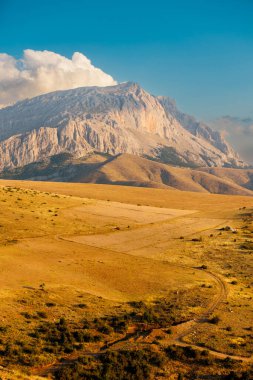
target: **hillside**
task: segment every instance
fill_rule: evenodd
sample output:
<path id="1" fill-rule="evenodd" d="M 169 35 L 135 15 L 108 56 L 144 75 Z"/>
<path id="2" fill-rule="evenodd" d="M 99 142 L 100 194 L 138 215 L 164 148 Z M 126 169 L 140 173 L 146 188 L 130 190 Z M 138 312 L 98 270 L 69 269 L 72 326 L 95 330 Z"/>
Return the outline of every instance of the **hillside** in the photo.
<path id="1" fill-rule="evenodd" d="M 252 199 L 248 197 L 186 192 L 176 190 L 90 184 L 0 180 L 1 220 L 0 239 L 1 289 L 1 348 L 0 369 L 1 377 L 11 379 L 31 378 L 74 379 L 81 372 L 88 380 L 94 376 L 94 367 L 107 372 L 108 360 L 114 360 L 110 368 L 116 368 L 116 376 L 105 376 L 111 379 L 124 379 L 126 375 L 119 377 L 117 369 L 125 362 L 125 355 L 137 355 L 136 365 L 139 372 L 143 367 L 143 358 L 148 361 L 155 378 L 159 361 L 159 377 L 174 380 L 180 372 L 188 376 L 193 365 L 198 366 L 201 379 L 220 378 L 220 374 L 229 375 L 232 370 L 242 374 L 241 379 L 249 378 L 252 361 L 252 334 L 250 322 L 252 318 L 252 215 Z M 130 166 L 132 157 L 124 155 L 110 161 L 114 168 L 126 161 Z M 97 164 L 104 158 L 96 155 Z M 91 156 L 88 161 L 96 161 Z"/>
<path id="2" fill-rule="evenodd" d="M 75 177 L 73 180 L 79 182 L 106 183 L 128 185 L 148 187 L 157 187 L 162 188 L 166 187 L 173 188 L 184 191 L 203 192 L 207 192 L 220 194 L 243 195 L 253 195 L 253 191 L 246 189 L 238 184 L 235 174 L 233 180 L 227 178 L 223 178 L 214 174 L 207 173 L 203 171 L 195 169 L 174 167 L 131 155 L 124 154 L 116 157 L 116 158 L 107 162 L 88 176 L 84 178 L 80 178 L 79 181 Z M 227 168 L 222 170 L 226 172 Z M 253 175 L 253 169 L 250 174 Z"/>
<path id="3" fill-rule="evenodd" d="M 206 172 L 221 178 L 229 180 L 235 182 L 239 185 L 248 189 L 253 190 L 253 169 L 243 169 L 223 168 L 201 168 L 200 170 L 204 172 Z"/>
<path id="4" fill-rule="evenodd" d="M 218 194 L 245 195 L 253 195 L 253 187 L 252 183 L 253 173 L 252 169 L 207 168 L 186 168 L 176 167 L 140 157 L 128 154 L 123 154 L 115 156 L 111 156 L 107 154 L 96 153 L 77 159 L 68 154 L 62 154 L 51 157 L 44 161 L 27 165 L 23 167 L 5 171 L 1 173 L 0 178 L 11 179 L 19 179 L 43 181 L 75 182 L 108 184 L 170 189 L 174 188 L 179 190 L 197 192 L 207 192 Z"/>
<path id="5" fill-rule="evenodd" d="M 41 161 L 50 156 L 62 153 L 70 153 L 76 158 L 82 157 L 94 151 L 114 155 L 125 153 L 154 158 L 166 163 L 184 166 L 205 166 L 209 167 L 218 166 L 241 167 L 246 166 L 218 132 L 214 132 L 208 127 L 199 123 L 193 118 L 178 111 L 169 98 L 163 98 L 150 95 L 137 84 L 128 82 L 109 87 L 87 87 L 64 91 L 58 91 L 19 102 L 12 106 L 0 110 L 0 170 L 23 166 L 34 162 Z"/>

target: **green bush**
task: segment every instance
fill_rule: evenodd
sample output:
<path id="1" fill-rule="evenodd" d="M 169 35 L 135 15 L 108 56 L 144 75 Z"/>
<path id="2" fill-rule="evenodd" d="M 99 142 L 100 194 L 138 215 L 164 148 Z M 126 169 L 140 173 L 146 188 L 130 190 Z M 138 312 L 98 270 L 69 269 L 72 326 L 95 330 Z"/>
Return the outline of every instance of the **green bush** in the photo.
<path id="1" fill-rule="evenodd" d="M 93 361 L 93 365 L 89 365 L 87 369 L 87 362 L 84 362 L 83 358 L 79 358 L 77 362 L 67 367 L 65 366 L 58 371 L 54 377 L 58 380 L 75 380 L 80 378 L 90 380 L 147 380 L 151 377 L 152 367 L 162 367 L 164 363 L 164 357 L 160 354 L 151 350 L 147 350 L 129 351 L 107 352 L 96 359 L 89 359 Z"/>

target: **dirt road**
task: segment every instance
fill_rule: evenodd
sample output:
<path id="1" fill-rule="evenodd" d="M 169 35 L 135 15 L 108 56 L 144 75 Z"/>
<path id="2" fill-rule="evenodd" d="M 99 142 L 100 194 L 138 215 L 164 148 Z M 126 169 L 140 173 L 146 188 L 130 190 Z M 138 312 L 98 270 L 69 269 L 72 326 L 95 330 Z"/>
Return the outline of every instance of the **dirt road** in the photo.
<path id="1" fill-rule="evenodd" d="M 165 219 L 150 223 L 150 212 L 149 219 L 147 224 L 132 230 L 120 231 L 109 233 L 102 235 L 78 236 L 55 236 L 56 239 L 63 242 L 67 241 L 75 244 L 101 248 L 101 249 L 124 253 L 127 255 L 135 255 L 153 258 L 159 260 L 160 256 L 170 244 L 169 239 L 178 237 L 179 233 L 181 234 L 183 229 L 184 234 L 188 236 L 219 227 L 226 224 L 227 220 L 209 219 L 194 219 L 193 215 L 188 215 L 184 222 L 179 221 L 181 215 L 172 220 Z M 197 350 L 201 350 L 206 349 L 202 346 L 193 345 L 185 342 L 184 338 L 198 329 L 201 324 L 205 323 L 226 299 L 228 291 L 225 283 L 220 276 L 204 268 L 186 265 L 168 261 L 168 265 L 189 270 L 200 271 L 208 278 L 214 281 L 217 286 L 217 293 L 204 312 L 196 318 L 192 320 L 177 326 L 166 342 L 167 345 L 176 345 L 184 347 L 191 347 Z M 127 349 L 138 340 L 138 344 L 146 343 L 151 331 L 140 338 L 140 332 L 137 331 L 132 334 L 128 334 L 118 341 L 109 343 L 108 348 L 104 348 L 96 352 L 88 352 L 84 351 L 68 356 L 65 361 L 60 363 L 56 362 L 44 367 L 34 369 L 33 373 L 43 377 L 61 366 L 67 365 L 81 355 L 87 355 L 91 356 L 102 355 L 108 350 L 120 350 Z M 229 355 L 209 349 L 207 349 L 210 355 L 222 359 L 229 358 L 246 362 L 252 362 L 252 358 L 233 355 Z M 142 209 L 141 212 L 146 212 Z M 156 329 L 157 333 L 160 330 Z"/>

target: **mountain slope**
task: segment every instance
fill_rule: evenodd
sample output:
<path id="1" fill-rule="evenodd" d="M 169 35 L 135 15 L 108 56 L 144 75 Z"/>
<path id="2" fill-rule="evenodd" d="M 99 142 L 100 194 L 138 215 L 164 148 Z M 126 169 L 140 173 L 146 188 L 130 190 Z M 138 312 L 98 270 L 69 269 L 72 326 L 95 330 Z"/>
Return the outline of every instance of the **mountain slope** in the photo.
<path id="1" fill-rule="evenodd" d="M 199 170 L 216 176 L 217 177 L 229 180 L 233 182 L 236 182 L 237 184 L 250 190 L 253 190 L 253 169 L 243 169 L 223 168 L 200 168 Z"/>
<path id="2" fill-rule="evenodd" d="M 93 151 L 98 151 L 115 155 L 121 153 L 125 153 L 156 158 L 172 164 L 199 166 L 243 166 L 244 164 L 227 144 L 222 139 L 218 132 L 198 133 L 189 127 L 190 123 L 180 119 L 177 114 L 168 108 L 167 102 L 149 94 L 138 85 L 134 83 L 123 83 L 119 85 L 108 87 L 89 87 L 51 93 L 20 102 L 13 106 L 0 110 L 0 170 L 21 166 L 44 159 L 49 156 L 65 152 L 71 153 L 76 157 L 82 157 Z"/>
<path id="3" fill-rule="evenodd" d="M 202 138 L 206 140 L 222 152 L 230 156 L 234 156 L 234 151 L 225 140 L 224 140 L 219 132 L 211 128 L 203 123 L 198 121 L 192 116 L 184 113 L 179 110 L 178 109 L 174 100 L 173 100 L 168 97 L 159 96 L 158 98 L 160 102 L 163 106 L 167 113 L 167 114 L 171 115 L 188 131 L 195 136 Z"/>
<path id="4" fill-rule="evenodd" d="M 207 192 L 221 194 L 246 195 L 253 195 L 253 191 L 247 189 L 228 179 L 224 179 L 209 173 L 195 169 L 174 167 L 142 158 L 127 154 L 122 154 L 108 161 L 93 171 L 87 176 L 81 177 L 78 182 L 121 184 L 137 186 L 154 187 L 162 188 L 167 187 L 185 191 L 202 192 Z M 78 181 L 77 177 L 72 180 Z M 228 169 L 222 169 L 225 171 Z"/>
<path id="5" fill-rule="evenodd" d="M 123 154 L 115 156 L 105 155 L 107 154 L 96 153 L 77 159 L 69 154 L 62 154 L 48 158 L 42 162 L 34 163 L 28 165 L 24 167 L 5 171 L 1 174 L 1 178 L 10 179 L 21 179 L 47 181 L 59 181 L 110 184 L 159 188 L 172 188 L 185 191 L 218 193 L 222 194 L 245 195 L 253 195 L 253 191 L 247 188 L 245 178 L 253 177 L 253 170 L 221 168 L 222 173 L 219 173 L 219 168 L 210 169 L 206 168 L 195 169 L 175 167 L 129 154 Z M 233 171 L 233 179 L 231 176 L 231 171 Z M 216 170 L 218 170 L 218 174 L 216 176 Z M 213 174 L 210 170 L 214 170 Z"/>

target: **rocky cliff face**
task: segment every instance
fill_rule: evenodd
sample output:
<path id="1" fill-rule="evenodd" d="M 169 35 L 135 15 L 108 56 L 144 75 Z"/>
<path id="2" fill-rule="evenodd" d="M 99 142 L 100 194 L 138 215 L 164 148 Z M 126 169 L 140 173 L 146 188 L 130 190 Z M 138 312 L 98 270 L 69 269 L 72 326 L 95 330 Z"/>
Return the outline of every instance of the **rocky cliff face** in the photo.
<path id="1" fill-rule="evenodd" d="M 193 116 L 184 113 L 179 110 L 176 106 L 175 101 L 168 97 L 159 96 L 158 98 L 160 102 L 164 108 L 167 114 L 174 117 L 182 126 L 192 134 L 205 140 L 210 143 L 215 147 L 232 159 L 235 158 L 236 160 L 240 160 L 238 155 L 224 139 L 219 132 L 214 130 L 202 122 L 197 121 Z"/>
<path id="2" fill-rule="evenodd" d="M 141 156 L 164 157 L 161 152 L 168 150 L 174 152 L 170 159 L 178 158 L 181 163 L 186 165 L 191 164 L 205 166 L 243 166 L 244 164 L 217 132 L 212 131 L 209 127 L 202 125 L 187 115 L 181 113 L 173 106 L 169 98 L 164 98 L 152 96 L 135 83 L 124 83 L 110 87 L 89 87 L 51 93 L 20 102 L 13 106 L 0 110 L 0 170 L 20 166 L 43 159 L 51 155 L 67 152 L 79 157 L 83 156 L 92 151 L 98 151 L 112 154 L 127 153 Z"/>

